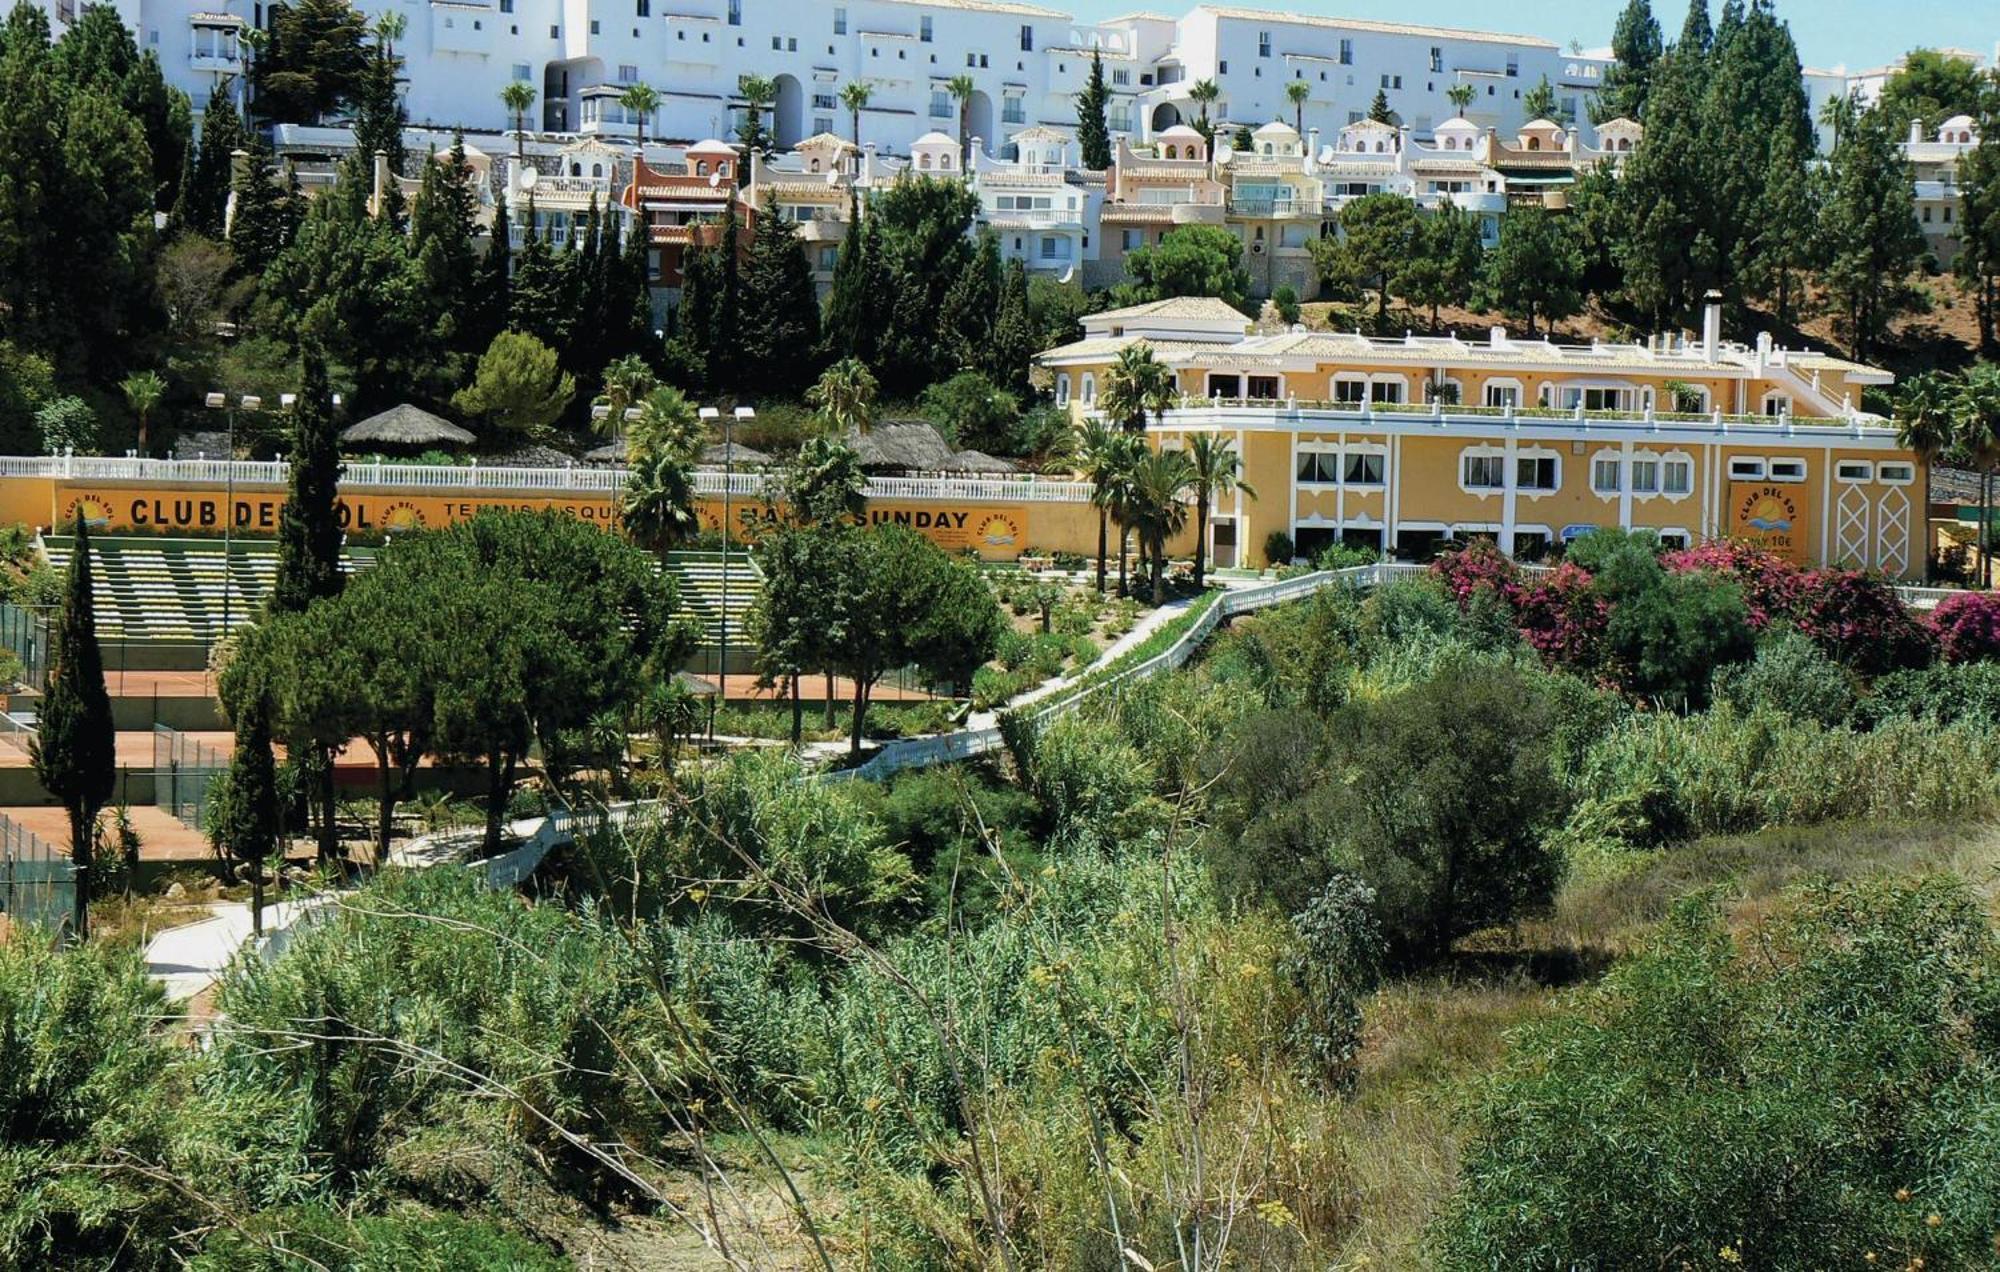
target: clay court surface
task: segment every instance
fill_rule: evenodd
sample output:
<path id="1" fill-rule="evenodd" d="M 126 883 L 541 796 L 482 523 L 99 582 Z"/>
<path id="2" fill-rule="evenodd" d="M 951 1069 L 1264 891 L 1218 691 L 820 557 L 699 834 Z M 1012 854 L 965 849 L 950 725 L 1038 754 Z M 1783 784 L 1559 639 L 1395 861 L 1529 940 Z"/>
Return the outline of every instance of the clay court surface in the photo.
<path id="1" fill-rule="evenodd" d="M 136 770 L 150 770 L 155 767 L 154 734 L 149 731 L 121 731 L 116 736 L 116 762 L 119 767 Z M 0 739 L 0 768 L 30 768 L 31 762 L 24 740 L 17 735 L 7 735 Z M 227 758 L 233 745 L 233 735 L 227 732 L 195 732 L 181 735 L 208 748 Z"/>
<path id="2" fill-rule="evenodd" d="M 214 854 L 201 833 L 187 827 L 164 809 L 152 806 L 132 806 L 129 811 L 132 823 L 141 839 L 141 860 L 149 862 L 207 860 Z M 59 807 L 24 806 L 0 808 L 0 814 L 60 851 L 69 841 L 69 826 L 65 810 Z"/>

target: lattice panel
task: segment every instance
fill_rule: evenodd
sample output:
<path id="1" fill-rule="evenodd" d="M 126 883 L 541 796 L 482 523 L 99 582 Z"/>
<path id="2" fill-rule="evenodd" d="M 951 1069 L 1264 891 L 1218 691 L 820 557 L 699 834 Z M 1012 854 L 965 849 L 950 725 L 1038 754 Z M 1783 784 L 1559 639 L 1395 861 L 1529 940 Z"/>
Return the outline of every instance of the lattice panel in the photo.
<path id="1" fill-rule="evenodd" d="M 1843 488 L 1836 506 L 1834 560 L 1836 564 L 1865 569 L 1871 562 L 1869 527 L 1871 505 L 1866 491 L 1856 485 Z"/>
<path id="2" fill-rule="evenodd" d="M 1880 499 L 1876 513 L 1877 535 L 1875 563 L 1882 572 L 1892 578 L 1901 577 L 1909 573 L 1911 534 L 1911 501 L 1903 488 L 1890 488 Z"/>

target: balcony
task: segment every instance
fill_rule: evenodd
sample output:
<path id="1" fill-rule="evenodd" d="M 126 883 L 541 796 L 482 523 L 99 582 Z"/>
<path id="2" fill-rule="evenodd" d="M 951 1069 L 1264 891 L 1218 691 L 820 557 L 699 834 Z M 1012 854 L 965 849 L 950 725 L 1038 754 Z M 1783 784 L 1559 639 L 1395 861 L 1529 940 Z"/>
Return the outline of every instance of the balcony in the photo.
<path id="1" fill-rule="evenodd" d="M 1249 196 L 1232 196 L 1228 205 L 1230 214 L 1241 217 L 1267 219 L 1279 219 L 1320 215 L 1323 206 L 1321 197 L 1314 195 L 1274 196 L 1253 195 Z"/>
<path id="2" fill-rule="evenodd" d="M 992 225 L 1002 227 L 1036 229 L 1082 229 L 1081 213 L 1075 211 L 1052 209 L 1030 210 L 992 210 L 985 213 L 985 219 Z"/>
<path id="3" fill-rule="evenodd" d="M 240 74 L 243 68 L 239 35 L 245 24 L 241 18 L 225 14 L 201 14 L 190 16 L 190 37 L 189 66 L 192 71 L 225 74 Z"/>

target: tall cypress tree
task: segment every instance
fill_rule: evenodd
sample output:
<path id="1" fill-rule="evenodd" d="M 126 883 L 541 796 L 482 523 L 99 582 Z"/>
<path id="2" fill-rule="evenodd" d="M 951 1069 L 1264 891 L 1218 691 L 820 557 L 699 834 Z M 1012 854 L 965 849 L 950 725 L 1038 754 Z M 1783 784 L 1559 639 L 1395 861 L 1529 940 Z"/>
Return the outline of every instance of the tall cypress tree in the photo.
<path id="1" fill-rule="evenodd" d="M 1878 109 L 1862 111 L 1854 101 L 1835 102 L 1835 126 L 1838 140 L 1824 175 L 1825 193 L 1819 228 L 1824 238 L 1826 263 L 1822 278 L 1839 316 L 1839 323 L 1857 356 L 1868 356 L 1895 318 L 1918 307 L 1921 295 L 1910 284 L 1910 275 L 1928 251 L 1915 215 L 1912 176 L 1898 146 L 1899 133 Z"/>
<path id="2" fill-rule="evenodd" d="M 760 389 L 794 394 L 815 376 L 814 359 L 820 344 L 819 307 L 811 267 L 796 226 L 769 206 L 756 218 L 749 260 L 742 281 L 742 328 L 739 340 L 743 364 L 760 368 Z"/>
<path id="3" fill-rule="evenodd" d="M 1109 95 L 1102 63 L 1101 50 L 1093 50 L 1091 71 L 1084 90 L 1077 95 L 1078 133 L 1082 164 L 1087 169 L 1102 171 L 1112 166 L 1112 153 L 1106 114 Z"/>
<path id="4" fill-rule="evenodd" d="M 289 190 L 279 184 L 269 149 L 261 140 L 253 137 L 249 149 L 250 158 L 235 183 L 236 207 L 228 239 L 239 271 L 244 277 L 258 278 L 289 244 L 297 230 L 300 210 L 293 206 Z"/>
<path id="5" fill-rule="evenodd" d="M 710 358 L 717 386 L 732 388 L 739 387 L 740 361 L 736 353 L 742 310 L 740 231 L 736 202 L 733 197 L 728 203 L 719 243 L 720 263 L 720 287 L 715 327 L 710 346 Z"/>
<path id="6" fill-rule="evenodd" d="M 1714 32 L 1711 22 L 1707 0 L 1692 0 L 1676 47 L 1684 53 L 1698 53 L 1704 57 L 1712 51 L 1714 43 Z"/>
<path id="7" fill-rule="evenodd" d="M 194 171 L 193 196 L 186 214 L 187 223 L 198 233 L 217 240 L 222 236 L 228 195 L 234 176 L 233 152 L 245 146 L 246 136 L 233 101 L 218 84 L 211 94 L 202 117 L 200 139 Z"/>
<path id="8" fill-rule="evenodd" d="M 984 363 L 990 378 L 1019 392 L 1029 389 L 1028 374 L 1032 358 L 1040 351 L 1029 299 L 1029 286 L 1024 263 L 1017 260 L 1008 263 L 1005 270 Z"/>
<path id="9" fill-rule="evenodd" d="M 95 624 L 92 573 L 87 526 L 80 511 L 74 525 L 74 552 L 67 574 L 64 600 L 52 635 L 49 678 L 39 713 L 37 733 L 30 745 L 32 761 L 43 787 L 64 805 L 70 825 L 72 863 L 75 867 L 73 933 L 79 941 L 88 935 L 88 906 L 97 816 L 116 787 L 115 732 Z"/>
<path id="10" fill-rule="evenodd" d="M 275 613 L 301 612 L 315 600 L 336 595 L 344 584 L 339 558 L 342 537 L 337 508 L 340 467 L 336 426 L 324 359 L 317 346 L 308 343 L 302 351 L 302 384 L 295 408 L 290 493 L 281 511 L 278 532 L 278 568 L 270 604 Z"/>
<path id="11" fill-rule="evenodd" d="M 656 332 L 652 292 L 652 257 L 649 225 L 640 215 L 631 215 L 623 218 L 623 233 L 618 274 L 625 325 L 625 339 L 621 347 L 623 352 L 639 355 L 651 364 L 658 365 L 662 351 Z"/>
<path id="12" fill-rule="evenodd" d="M 936 350 L 941 356 L 933 372 L 939 379 L 963 368 L 981 364 L 983 352 L 989 347 L 1002 289 L 1002 270 L 997 236 L 989 228 L 980 233 L 975 254 L 967 261 L 945 295 L 943 304 L 936 316 Z"/>
<path id="13" fill-rule="evenodd" d="M 48 15 L 35 5 L 17 5 L 0 25 L 0 156 L 4 156 L 6 179 L 0 179 L 0 334 L 46 349 L 43 326 L 61 301 L 56 269 L 69 259 L 63 250 L 65 217 L 62 195 L 66 180 L 60 115 L 61 87 L 50 51 Z"/>
<path id="14" fill-rule="evenodd" d="M 475 296 L 470 311 L 472 318 L 465 336 L 465 346 L 470 351 L 483 351 L 497 334 L 508 327 L 512 310 L 512 257 L 511 228 L 507 201 L 503 198 L 496 203 L 486 254 L 478 266 Z"/>
<path id="15" fill-rule="evenodd" d="M 482 352 L 486 344 L 473 344 L 469 338 L 478 327 L 479 273 L 474 243 L 476 204 L 472 170 L 466 158 L 461 134 L 443 157 L 433 154 L 426 163 L 419 190 L 412 207 L 409 246 L 430 313 L 434 337 L 446 351 L 470 355 Z"/>
<path id="16" fill-rule="evenodd" d="M 221 832 L 222 846 L 234 857 L 251 867 L 253 934 L 261 938 L 266 862 L 278 850 L 281 825 L 271 733 L 269 704 L 261 691 L 253 693 L 235 721 L 235 747 L 228 776 L 227 799 Z"/>
<path id="17" fill-rule="evenodd" d="M 861 219 L 857 194 L 850 189 L 850 205 L 846 232 L 838 251 L 822 322 L 823 346 L 822 361 L 830 362 L 852 357 L 867 362 L 873 352 L 866 327 L 867 297 L 865 291 L 868 269 L 864 256 L 869 238 Z"/>
<path id="18" fill-rule="evenodd" d="M 537 211 L 532 195 L 529 200 L 522 247 L 514 262 L 509 309 L 509 327 L 533 335 L 550 348 L 561 348 L 567 328 L 568 312 L 567 260 L 558 258 L 537 228 Z"/>

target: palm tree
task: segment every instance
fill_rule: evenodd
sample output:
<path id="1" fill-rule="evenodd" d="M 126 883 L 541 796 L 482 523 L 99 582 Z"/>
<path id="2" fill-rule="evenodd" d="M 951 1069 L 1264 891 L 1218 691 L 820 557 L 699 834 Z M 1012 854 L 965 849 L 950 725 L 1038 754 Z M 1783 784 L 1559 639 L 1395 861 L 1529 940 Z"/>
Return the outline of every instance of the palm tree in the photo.
<path id="1" fill-rule="evenodd" d="M 1133 468 L 1129 485 L 1129 515 L 1141 542 L 1142 559 L 1150 555 L 1153 605 L 1164 604 L 1166 541 L 1186 526 L 1187 508 L 1182 496 L 1195 479 L 1194 468 L 1186 454 L 1178 450 L 1146 453 Z"/>
<path id="2" fill-rule="evenodd" d="M 819 412 L 829 431 L 838 436 L 850 438 L 858 437 L 872 428 L 873 410 L 879 386 L 871 371 L 861 360 L 852 357 L 833 363 L 807 392 L 805 400 Z"/>
<path id="3" fill-rule="evenodd" d="M 1960 387 L 1953 377 L 1944 372 L 1927 372 L 1910 378 L 1896 402 L 1894 413 L 1899 445 L 1915 453 L 1928 465 L 1942 458 L 1969 460 L 1970 456 L 1962 435 Z M 1987 537 L 1985 526 L 1987 483 L 1982 479 L 1982 508 L 1979 550 L 1983 578 Z"/>
<path id="4" fill-rule="evenodd" d="M 1098 401 L 1099 409 L 1108 417 L 1129 431 L 1139 433 L 1144 431 L 1149 415 L 1160 414 L 1172 406 L 1177 395 L 1173 371 L 1157 360 L 1148 344 L 1136 343 L 1120 350 L 1117 361 L 1107 373 Z"/>
<path id="5" fill-rule="evenodd" d="M 842 88 L 839 95 L 840 103 L 850 112 L 851 128 L 851 140 L 858 149 L 861 145 L 859 134 L 861 112 L 868 106 L 872 97 L 872 88 L 866 81 L 855 81 Z"/>
<path id="6" fill-rule="evenodd" d="M 693 463 L 707 438 L 697 408 L 679 389 L 669 385 L 659 385 L 651 389 L 640 403 L 640 412 L 634 424 L 628 446 L 628 457 L 635 467 L 656 456 L 666 456 L 683 463 Z"/>
<path id="7" fill-rule="evenodd" d="M 1954 432 L 1960 448 L 1971 460 L 1981 475 L 1981 587 L 1990 586 L 1992 485 L 1996 467 L 2000 467 L 2000 364 L 1979 363 L 1965 372 L 1956 387 L 1954 412 L 1956 421 Z"/>
<path id="8" fill-rule="evenodd" d="M 403 36 L 407 29 L 407 19 L 405 15 L 391 11 L 386 11 L 378 16 L 374 28 L 379 47 L 386 58 L 392 61 L 395 57 L 395 42 Z"/>
<path id="9" fill-rule="evenodd" d="M 1476 93 L 1473 85 L 1461 83 L 1448 88 L 1446 95 L 1461 118 L 1473 101 Z"/>
<path id="10" fill-rule="evenodd" d="M 524 162 L 523 151 L 526 112 L 534 105 L 537 95 L 531 84 L 523 80 L 512 80 L 499 92 L 503 104 L 513 117 L 516 135 L 516 162 L 517 168 Z"/>
<path id="11" fill-rule="evenodd" d="M 1295 78 L 1286 85 L 1285 93 L 1287 98 L 1295 108 L 1295 128 L 1303 138 L 1305 132 L 1303 118 L 1303 110 L 1310 97 L 1311 91 L 1311 84 L 1303 79 Z"/>
<path id="12" fill-rule="evenodd" d="M 647 124 L 659 107 L 660 96 L 657 90 L 643 83 L 636 83 L 629 86 L 620 97 L 620 104 L 631 114 L 636 116 L 638 129 L 637 140 L 638 147 L 642 152 L 645 143 Z"/>
<path id="13" fill-rule="evenodd" d="M 1241 475 L 1240 456 L 1216 434 L 1196 434 L 1191 440 L 1187 451 L 1196 499 L 1197 536 L 1195 549 L 1194 584 L 1197 590 L 1204 587 L 1207 547 L 1207 531 L 1211 502 L 1238 492 L 1256 499 L 1256 491 Z"/>
<path id="14" fill-rule="evenodd" d="M 608 436 L 617 436 L 622 432 L 626 411 L 651 393 L 656 383 L 656 378 L 650 366 L 638 355 L 626 355 L 609 363 L 605 370 L 603 391 L 597 401 L 608 408 L 607 414 L 598 423 L 600 432 Z"/>
<path id="15" fill-rule="evenodd" d="M 969 127 L 971 99 L 976 91 L 976 83 L 970 75 L 961 73 L 948 80 L 946 87 L 951 97 L 958 104 L 959 136 L 962 168 L 970 163 L 970 138 Z"/>
<path id="16" fill-rule="evenodd" d="M 1200 107 L 1199 119 L 1195 127 L 1206 138 L 1212 138 L 1213 129 L 1210 123 L 1210 105 L 1219 99 L 1220 89 L 1214 80 L 1205 78 L 1196 82 L 1188 91 L 1189 99 Z"/>
<path id="17" fill-rule="evenodd" d="M 142 457 L 148 453 L 149 417 L 164 395 L 168 385 L 156 371 L 147 370 L 130 375 L 122 381 L 120 386 L 137 422 L 137 449 Z"/>
<path id="18" fill-rule="evenodd" d="M 634 542 L 662 554 L 698 531 L 699 523 L 694 508 L 693 466 L 687 456 L 666 448 L 640 455 L 630 471 L 620 509 L 621 523 Z"/>
<path id="19" fill-rule="evenodd" d="M 1093 418 L 1084 424 L 1079 434 L 1076 449 L 1076 471 L 1078 476 L 1092 484 L 1091 504 L 1098 510 L 1099 520 L 1096 588 L 1101 595 L 1106 589 L 1108 546 L 1108 524 L 1113 508 L 1115 491 L 1120 476 L 1135 456 L 1135 436 L 1107 426 L 1101 418 Z"/>
<path id="20" fill-rule="evenodd" d="M 739 79 L 739 92 L 745 101 L 749 116 L 747 128 L 738 134 L 747 151 L 760 147 L 768 151 L 771 143 L 765 136 L 762 124 L 762 112 L 777 95 L 774 81 L 764 76 L 748 75 Z"/>

